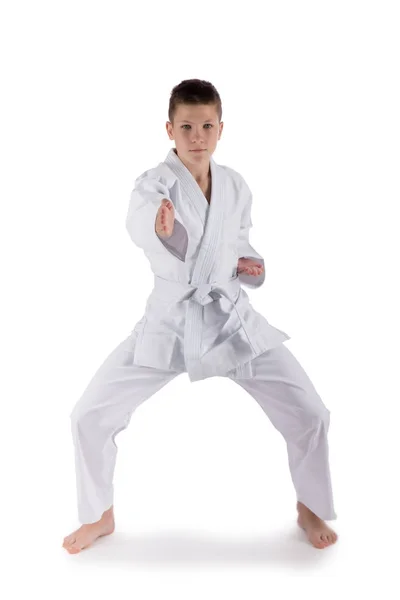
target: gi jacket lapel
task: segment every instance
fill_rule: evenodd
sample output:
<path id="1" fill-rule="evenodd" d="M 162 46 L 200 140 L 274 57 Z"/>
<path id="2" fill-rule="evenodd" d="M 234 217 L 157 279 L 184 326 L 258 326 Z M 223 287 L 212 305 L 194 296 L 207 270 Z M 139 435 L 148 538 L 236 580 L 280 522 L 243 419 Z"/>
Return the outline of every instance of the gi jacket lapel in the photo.
<path id="1" fill-rule="evenodd" d="M 204 229 L 196 262 L 192 276 L 191 284 L 196 286 L 205 283 L 214 282 L 209 279 L 213 276 L 215 263 L 218 257 L 218 249 L 220 244 L 225 202 L 224 193 L 226 174 L 215 162 L 210 156 L 211 184 L 211 197 L 209 205 L 200 187 L 193 176 L 180 159 L 172 148 L 165 161 L 169 168 L 176 174 L 180 181 L 183 192 L 198 214 Z"/>

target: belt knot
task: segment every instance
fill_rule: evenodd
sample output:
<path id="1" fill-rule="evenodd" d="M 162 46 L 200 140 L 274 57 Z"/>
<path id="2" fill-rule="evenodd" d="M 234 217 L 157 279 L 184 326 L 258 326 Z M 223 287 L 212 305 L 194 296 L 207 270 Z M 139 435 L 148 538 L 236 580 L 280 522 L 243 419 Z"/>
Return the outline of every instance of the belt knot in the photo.
<path id="1" fill-rule="evenodd" d="M 195 290 L 192 296 L 191 296 L 194 301 L 203 306 L 210 303 L 214 301 L 214 298 L 210 294 L 211 290 L 213 289 L 213 285 L 209 283 L 203 283 L 198 286 Z"/>

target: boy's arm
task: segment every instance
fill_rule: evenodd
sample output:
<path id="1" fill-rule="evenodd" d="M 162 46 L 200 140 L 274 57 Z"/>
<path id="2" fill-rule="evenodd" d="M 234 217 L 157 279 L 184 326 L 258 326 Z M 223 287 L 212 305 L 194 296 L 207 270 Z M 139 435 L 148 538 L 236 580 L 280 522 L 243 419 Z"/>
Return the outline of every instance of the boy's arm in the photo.
<path id="1" fill-rule="evenodd" d="M 181 261 L 185 261 L 188 242 L 188 237 L 186 229 L 176 217 L 179 217 L 174 206 L 175 214 L 174 228 L 171 236 L 166 239 L 158 235 L 155 229 L 156 216 L 162 200 L 165 198 L 174 204 L 171 199 L 169 190 L 166 185 L 159 180 L 159 178 L 149 176 L 147 171 L 135 181 L 135 187 L 131 193 L 128 212 L 126 220 L 126 227 L 132 240 L 137 246 L 142 248 L 146 252 L 160 252 L 163 247 L 175 256 Z"/>
<path id="2" fill-rule="evenodd" d="M 263 266 L 263 270 L 261 274 L 257 276 L 244 273 L 238 273 L 238 276 L 241 283 L 250 288 L 258 288 L 265 282 L 265 266 L 263 257 L 249 244 L 249 232 L 253 225 L 251 218 L 252 198 L 252 194 L 246 182 L 243 180 L 242 192 L 245 196 L 245 206 L 242 214 L 240 230 L 238 242 L 238 258 L 250 258 L 260 262 Z"/>

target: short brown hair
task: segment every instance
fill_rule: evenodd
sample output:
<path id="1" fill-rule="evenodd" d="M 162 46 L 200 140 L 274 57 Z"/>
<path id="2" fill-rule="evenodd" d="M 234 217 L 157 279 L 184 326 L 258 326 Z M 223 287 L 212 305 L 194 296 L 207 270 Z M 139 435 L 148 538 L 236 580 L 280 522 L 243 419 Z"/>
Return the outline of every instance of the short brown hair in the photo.
<path id="1" fill-rule="evenodd" d="M 217 109 L 218 116 L 220 123 L 222 118 L 222 105 L 220 96 L 217 90 L 210 82 L 198 79 L 192 79 L 188 80 L 185 80 L 173 88 L 170 98 L 168 114 L 169 120 L 172 124 L 178 104 L 215 104 Z"/>

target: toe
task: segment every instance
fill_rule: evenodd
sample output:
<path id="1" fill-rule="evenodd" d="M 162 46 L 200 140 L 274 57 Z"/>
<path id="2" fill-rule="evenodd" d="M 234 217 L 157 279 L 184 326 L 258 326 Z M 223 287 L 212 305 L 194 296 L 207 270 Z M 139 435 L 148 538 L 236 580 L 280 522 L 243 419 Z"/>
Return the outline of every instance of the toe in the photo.
<path id="1" fill-rule="evenodd" d="M 329 544 L 329 542 L 326 535 L 321 535 L 321 539 L 319 541 L 320 545 L 324 548 L 328 546 Z"/>
<path id="2" fill-rule="evenodd" d="M 82 550 L 82 546 L 79 542 L 75 541 L 74 543 L 69 546 L 69 551 L 71 551 L 73 553 L 79 552 Z"/>
<path id="3" fill-rule="evenodd" d="M 74 543 L 76 541 L 76 537 L 74 536 L 69 536 L 66 540 L 66 545 L 70 545 Z"/>
<path id="4" fill-rule="evenodd" d="M 315 548 L 321 549 L 325 548 L 325 543 L 321 538 L 321 536 L 316 536 L 314 537 L 310 537 L 310 541 Z"/>
<path id="5" fill-rule="evenodd" d="M 64 542 L 68 544 L 69 543 L 71 543 L 74 539 L 75 541 L 75 536 L 71 534 L 72 535 L 70 535 L 65 538 L 64 537 Z"/>

